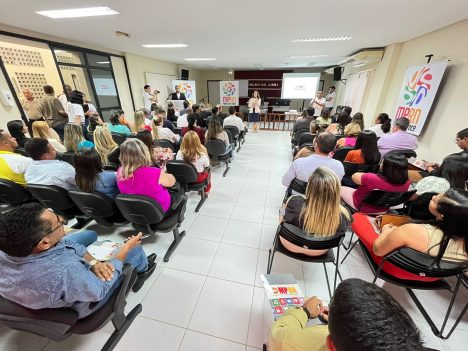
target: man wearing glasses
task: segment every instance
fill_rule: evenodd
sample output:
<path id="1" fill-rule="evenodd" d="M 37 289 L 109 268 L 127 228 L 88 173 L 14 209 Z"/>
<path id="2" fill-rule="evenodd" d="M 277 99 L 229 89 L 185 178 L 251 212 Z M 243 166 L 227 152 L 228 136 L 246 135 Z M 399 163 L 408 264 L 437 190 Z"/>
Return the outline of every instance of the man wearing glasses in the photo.
<path id="1" fill-rule="evenodd" d="M 142 233 L 129 238 L 112 260 L 105 262 L 96 261 L 87 251 L 85 247 L 97 240 L 97 234 L 93 231 L 86 230 L 65 236 L 65 220 L 53 212 L 36 203 L 31 203 L 16 207 L 1 216 L 0 221 L 0 289 L 0 296 L 31 309 L 55 308 L 68 307 L 77 311 L 81 319 L 103 306 L 121 282 L 120 277 L 124 264 L 131 264 L 139 273 L 136 281 L 132 288 L 136 292 L 141 288 L 145 280 L 154 272 L 156 255 L 146 256 L 140 244 Z M 92 302 L 97 302 L 90 308 Z"/>

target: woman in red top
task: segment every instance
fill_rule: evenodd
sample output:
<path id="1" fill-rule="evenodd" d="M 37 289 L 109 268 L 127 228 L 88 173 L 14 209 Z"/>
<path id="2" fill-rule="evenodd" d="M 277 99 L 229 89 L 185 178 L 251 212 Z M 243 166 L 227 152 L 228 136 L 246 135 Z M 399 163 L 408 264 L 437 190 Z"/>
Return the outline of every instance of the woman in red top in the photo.
<path id="1" fill-rule="evenodd" d="M 373 214 L 382 213 L 388 211 L 388 208 L 375 206 L 367 204 L 361 204 L 367 195 L 373 190 L 381 190 L 391 192 L 407 192 L 411 182 L 408 178 L 408 163 L 407 159 L 404 155 L 395 153 L 389 153 L 384 156 L 381 165 L 381 174 L 367 173 L 358 172 L 352 175 L 352 179 L 359 187 L 356 189 L 344 186 L 341 189 L 341 198 L 350 206 L 364 213 Z"/>
<path id="2" fill-rule="evenodd" d="M 377 142 L 377 137 L 375 133 L 371 131 L 367 131 L 360 132 L 357 138 L 354 150 L 349 151 L 344 161 L 359 164 L 378 164 L 381 158 L 381 155 L 378 149 Z"/>
<path id="3" fill-rule="evenodd" d="M 181 129 L 181 133 L 182 137 L 188 132 L 190 131 L 194 131 L 198 136 L 202 145 L 206 144 L 205 143 L 205 131 L 204 129 L 197 126 L 196 123 L 197 115 L 193 113 L 187 116 L 188 126 L 189 127 L 184 127 Z"/>

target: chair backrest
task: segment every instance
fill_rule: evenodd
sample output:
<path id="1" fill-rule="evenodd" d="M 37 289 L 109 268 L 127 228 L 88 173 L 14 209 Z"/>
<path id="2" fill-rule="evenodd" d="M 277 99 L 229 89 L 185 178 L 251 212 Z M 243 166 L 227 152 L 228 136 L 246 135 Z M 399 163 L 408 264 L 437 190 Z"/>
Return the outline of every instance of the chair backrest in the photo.
<path id="1" fill-rule="evenodd" d="M 103 165 L 103 170 L 113 171 L 117 171 L 119 167 L 119 165 L 118 164 L 110 163 L 108 164 L 104 166 Z"/>
<path id="2" fill-rule="evenodd" d="M 405 149 L 401 149 L 397 150 L 393 150 L 387 153 L 394 153 L 401 154 L 408 158 L 415 157 L 415 158 L 417 157 L 417 153 L 413 150 Z"/>
<path id="3" fill-rule="evenodd" d="M 212 158 L 217 160 L 219 155 L 223 155 L 226 151 L 226 147 L 224 141 L 222 141 L 217 139 L 213 139 L 211 140 L 207 140 L 205 144 L 206 150 L 207 148 L 208 153 Z"/>
<path id="4" fill-rule="evenodd" d="M 74 152 L 63 152 L 61 156 L 63 161 L 67 162 L 68 163 L 73 166 L 74 166 Z"/>
<path id="5" fill-rule="evenodd" d="M 21 204 L 31 199 L 31 193 L 27 191 L 24 187 L 9 180 L 3 179 L 0 178 L 0 203 L 9 205 L 14 206 Z"/>
<path id="6" fill-rule="evenodd" d="M 197 171 L 194 165 L 185 161 L 181 160 L 174 160 L 166 162 L 166 169 L 168 173 L 172 174 L 185 190 L 185 191 L 189 191 L 188 184 L 196 182 L 198 176 Z"/>
<path id="7" fill-rule="evenodd" d="M 306 193 L 307 186 L 307 182 L 305 182 L 297 178 L 294 178 L 290 185 L 291 190 L 293 190 L 299 193 L 304 194 Z"/>
<path id="8" fill-rule="evenodd" d="M 316 237 L 303 231 L 303 230 L 291 224 L 287 223 L 283 223 L 279 225 L 279 235 L 294 245 L 308 249 L 321 250 L 332 249 L 330 248 L 338 247 L 342 242 L 345 236 L 345 232 L 326 237 Z"/>
<path id="9" fill-rule="evenodd" d="M 30 157 L 27 153 L 24 148 L 19 147 L 15 149 L 14 152 L 15 153 L 19 154 L 26 157 Z"/>
<path id="10" fill-rule="evenodd" d="M 133 224 L 144 226 L 147 226 L 161 222 L 164 218 L 165 214 L 161 206 L 153 199 L 148 197 L 137 195 L 119 194 L 116 198 L 116 204 L 124 217 Z"/>
<path id="11" fill-rule="evenodd" d="M 310 129 L 308 126 L 307 128 L 303 128 L 297 129 L 295 133 L 294 132 L 293 140 L 296 142 L 298 142 L 301 135 L 305 133 L 309 133 Z"/>
<path id="12" fill-rule="evenodd" d="M 347 176 L 351 176 L 355 173 L 357 172 L 370 173 L 375 173 L 377 172 L 379 168 L 379 164 L 359 164 L 348 162 L 343 162 L 345 173 Z"/>
<path id="13" fill-rule="evenodd" d="M 111 133 L 112 137 L 112 138 L 116 144 L 120 145 L 126 140 L 126 136 L 122 134 L 118 133 Z"/>
<path id="14" fill-rule="evenodd" d="M 113 200 L 107 196 L 98 192 L 94 192 L 90 193 L 82 191 L 76 190 L 70 190 L 68 193 L 72 200 L 81 211 L 90 217 L 92 217 L 98 224 L 109 227 L 113 225 L 113 222 L 109 219 L 119 211 L 118 210 Z"/>
<path id="15" fill-rule="evenodd" d="M 340 134 L 336 134 L 335 137 L 337 142 L 339 139 L 346 137 L 344 136 L 346 135 Z"/>
<path id="16" fill-rule="evenodd" d="M 227 132 L 227 131 L 231 132 L 232 136 L 236 139 L 239 135 L 240 133 L 239 129 L 235 126 L 231 125 L 226 125 L 224 128 L 225 131 Z"/>
<path id="17" fill-rule="evenodd" d="M 182 128 L 174 127 L 172 131 L 173 131 L 174 134 L 181 135 L 182 133 Z"/>
<path id="18" fill-rule="evenodd" d="M 158 139 L 160 140 L 155 140 L 153 141 L 153 145 L 157 147 L 167 148 L 171 149 L 175 154 L 176 149 L 174 144 L 171 141 L 163 139 Z"/>
<path id="19" fill-rule="evenodd" d="M 234 144 L 235 142 L 235 138 L 231 131 L 227 129 L 224 129 L 224 130 L 228 136 L 229 142 L 230 144 Z"/>
<path id="20" fill-rule="evenodd" d="M 313 143 L 315 136 L 308 132 L 306 132 L 300 134 L 298 141 L 299 148 L 301 148 L 303 144 L 309 144 Z"/>
<path id="21" fill-rule="evenodd" d="M 59 212 L 75 207 L 74 202 L 70 198 L 66 189 L 57 186 L 51 185 L 28 184 L 27 189 L 36 199 L 46 207 L 52 209 L 57 212 Z"/>
<path id="22" fill-rule="evenodd" d="M 464 271 L 468 269 L 468 262 L 458 262 L 442 260 L 438 263 L 435 262 L 435 257 L 429 255 L 407 247 L 403 247 L 396 250 L 386 256 L 387 260 L 400 268 L 417 275 L 429 277 L 440 278 L 455 276 L 459 274 L 463 274 Z"/>
<path id="23" fill-rule="evenodd" d="M 380 190 L 372 190 L 364 199 L 361 203 L 365 203 L 380 207 L 391 207 L 395 206 L 400 205 L 406 202 L 416 193 L 416 189 L 410 191 L 404 192 L 391 192 Z"/>
<path id="24" fill-rule="evenodd" d="M 351 147 L 341 147 L 334 151 L 333 159 L 337 160 L 343 163 L 349 151 L 353 150 L 355 148 Z"/>

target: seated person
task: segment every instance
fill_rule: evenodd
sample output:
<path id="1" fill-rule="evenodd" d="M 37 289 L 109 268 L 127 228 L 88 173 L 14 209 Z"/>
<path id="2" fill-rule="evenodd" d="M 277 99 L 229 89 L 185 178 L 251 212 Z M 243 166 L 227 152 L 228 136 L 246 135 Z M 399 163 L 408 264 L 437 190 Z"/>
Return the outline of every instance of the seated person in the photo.
<path id="1" fill-rule="evenodd" d="M 314 150 L 313 146 L 309 145 L 301 148 L 294 157 L 295 160 L 302 157 L 306 157 L 311 155 L 314 154 Z M 310 124 L 310 134 L 313 136 L 314 140 L 317 135 L 323 131 L 323 130 L 320 124 L 316 123 L 316 121 L 312 121 Z M 299 144 L 296 148 L 297 148 L 301 147 L 300 146 Z"/>
<path id="2" fill-rule="evenodd" d="M 223 106 L 221 104 L 217 104 L 216 106 L 218 109 L 218 116 L 223 122 L 225 118 L 228 117 L 228 114 L 224 112 L 223 111 Z"/>
<path id="3" fill-rule="evenodd" d="M 299 140 L 299 137 L 301 133 L 306 132 L 310 129 L 310 123 L 314 121 L 314 117 L 315 109 L 312 107 L 308 107 L 306 110 L 306 116 L 299 119 L 294 123 L 293 128 L 293 138 L 292 143 L 296 145 Z"/>
<path id="4" fill-rule="evenodd" d="M 49 143 L 47 139 L 33 138 L 26 143 L 25 148 L 26 152 L 30 155 L 33 161 L 27 169 L 25 173 L 25 178 L 28 184 L 52 185 L 61 187 L 67 190 L 73 189 L 76 187 L 75 176 L 75 170 L 73 166 L 66 162 L 56 159 L 57 154 L 53 146 Z"/>
<path id="5" fill-rule="evenodd" d="M 336 144 L 336 137 L 330 133 L 323 132 L 314 139 L 314 154 L 310 156 L 296 159 L 291 165 L 287 172 L 282 179 L 282 184 L 288 188 L 295 177 L 305 182 L 307 182 L 309 178 L 318 166 L 325 166 L 329 168 L 337 175 L 340 182 L 344 174 L 344 169 L 343 165 L 340 161 L 332 159 L 329 155 L 334 149 Z"/>
<path id="6" fill-rule="evenodd" d="M 186 111 L 189 109 L 190 105 L 189 101 L 185 100 L 183 102 L 183 108 L 180 112 L 180 115 L 188 114 L 190 113 Z"/>
<path id="7" fill-rule="evenodd" d="M 223 141 L 225 144 L 226 148 L 230 148 L 230 144 L 229 137 L 225 131 L 223 130 L 222 125 L 219 118 L 212 118 L 208 124 L 208 128 L 205 134 L 205 141 L 217 139 Z"/>
<path id="8" fill-rule="evenodd" d="M 152 125 L 153 138 L 156 140 L 167 140 L 175 144 L 180 140 L 180 136 L 176 134 L 173 133 L 170 129 L 166 128 L 163 127 L 163 121 L 162 117 L 158 116 L 153 119 L 153 127 Z"/>
<path id="9" fill-rule="evenodd" d="M 356 140 L 358 135 L 361 131 L 359 124 L 355 123 L 350 123 L 345 127 L 344 132 L 345 137 L 339 139 L 336 146 L 337 148 L 344 147 L 354 147 L 356 143 Z"/>
<path id="10" fill-rule="evenodd" d="M 191 131 L 195 132 L 198 136 L 200 140 L 200 141 L 203 145 L 205 142 L 205 131 L 204 129 L 197 126 L 197 117 L 196 115 L 192 113 L 192 114 L 188 115 L 187 119 L 188 121 L 188 126 L 181 129 L 181 134 L 183 138 L 187 132 Z"/>
<path id="11" fill-rule="evenodd" d="M 422 338 L 418 328 L 408 314 L 389 293 L 376 285 L 356 278 L 343 280 L 338 286 L 328 307 L 324 307 L 321 301 L 315 297 L 306 300 L 303 308 L 289 308 L 284 315 L 273 323 L 269 337 L 269 351 L 378 351 L 389 350 L 412 351 L 423 351 Z M 323 324 L 307 326 L 308 320 L 319 316 L 328 322 L 328 326 Z"/>
<path id="12" fill-rule="evenodd" d="M 120 278 L 124 264 L 131 264 L 139 273 L 136 281 L 133 286 L 133 291 L 138 291 L 146 280 L 155 270 L 155 253 L 147 258 L 141 246 L 141 233 L 131 237 L 122 247 L 112 260 L 100 263 L 87 252 L 86 247 L 97 240 L 97 233 L 87 230 L 73 234 L 65 235 L 64 225 L 68 222 L 36 202 L 15 207 L 0 217 L 0 264 L 2 268 L 2 279 L 0 279 L 0 295 L 6 299 L 31 309 L 58 308 L 70 308 L 78 312 L 79 318 L 83 318 L 91 314 L 103 306 L 121 282 Z"/>
<path id="13" fill-rule="evenodd" d="M 372 131 L 378 136 L 376 137 L 380 137 L 386 134 L 390 133 L 391 127 L 391 120 L 387 113 L 380 113 L 377 117 L 375 121 L 375 125 L 371 127 L 367 128 L 367 130 Z"/>
<path id="14" fill-rule="evenodd" d="M 408 247 L 435 257 L 437 263 L 441 259 L 460 262 L 468 261 L 468 223 L 466 219 L 468 215 L 468 192 L 464 190 L 451 188 L 445 192 L 433 197 L 429 205 L 429 210 L 436 219 L 426 224 L 416 223 L 410 223 L 397 227 L 390 224 L 384 225 L 380 235 L 376 233 L 368 217 L 361 213 L 354 214 L 353 230 L 370 252 L 376 264 L 381 264 L 382 257 L 401 247 Z M 434 281 L 438 278 L 422 277 L 399 268 L 390 263 L 385 263 L 382 268 L 385 272 L 401 279 L 424 281 Z"/>
<path id="15" fill-rule="evenodd" d="M 176 181 L 173 175 L 167 174 L 160 168 L 153 167 L 153 162 L 147 146 L 140 140 L 135 138 L 131 138 L 126 140 L 120 147 L 120 161 L 121 165 L 117 172 L 117 184 L 119 189 L 122 194 L 140 195 L 150 197 L 160 204 L 165 213 L 170 209 L 171 205 L 178 197 L 180 193 L 170 193 L 167 188 L 173 187 Z"/>
<path id="16" fill-rule="evenodd" d="M 131 130 L 129 129 L 127 125 L 124 125 L 120 123 L 120 116 L 118 112 L 117 112 L 110 114 L 109 119 L 110 123 L 107 123 L 107 126 L 111 133 L 116 133 L 128 136 L 132 134 Z"/>
<path id="17" fill-rule="evenodd" d="M 170 148 L 154 147 L 152 135 L 149 131 L 145 130 L 137 133 L 136 138 L 142 141 L 147 147 L 153 162 L 154 166 L 164 169 L 166 162 L 172 160 L 174 157 L 174 153 Z"/>
<path id="18" fill-rule="evenodd" d="M 109 130 L 106 126 L 98 126 L 94 132 L 94 142 L 96 150 L 100 156 L 103 167 L 112 163 L 118 164 L 119 147 L 117 143 L 115 143 Z"/>
<path id="19" fill-rule="evenodd" d="M 194 131 L 188 131 L 185 135 L 182 141 L 180 149 L 176 155 L 176 160 L 183 160 L 194 165 L 198 173 L 198 177 L 195 183 L 201 183 L 210 177 L 210 173 L 208 169 L 210 165 L 210 160 L 206 148 L 202 145 L 198 136 Z M 209 178 L 208 183 L 206 188 L 205 193 L 209 192 L 211 188 L 211 183 Z"/>
<path id="20" fill-rule="evenodd" d="M 67 151 L 64 146 L 60 141 L 58 134 L 51 128 L 49 126 L 46 121 L 37 121 L 32 124 L 33 136 L 35 138 L 40 138 L 47 139 L 52 146 L 53 146 L 57 153 L 61 154 Z"/>
<path id="21" fill-rule="evenodd" d="M 357 189 L 344 186 L 341 189 L 341 198 L 351 207 L 365 213 L 374 214 L 387 212 L 389 208 L 376 206 L 365 203 L 361 204 L 368 194 L 373 190 L 381 190 L 391 192 L 407 192 L 411 183 L 408 177 L 408 163 L 407 159 L 404 155 L 395 153 L 388 153 L 382 160 L 380 168 L 382 174 L 368 173 L 364 173 L 358 172 L 352 175 L 352 180 L 358 185 Z"/>
<path id="22" fill-rule="evenodd" d="M 245 127 L 243 122 L 241 118 L 237 116 L 236 117 L 236 112 L 235 107 L 231 106 L 230 108 L 229 106 L 229 111 L 230 115 L 223 119 L 223 128 L 227 126 L 234 126 L 238 129 L 240 134 L 238 135 L 241 136 L 245 131 Z"/>
<path id="23" fill-rule="evenodd" d="M 284 217 L 282 220 L 302 229 L 313 237 L 325 238 L 340 233 L 345 233 L 350 220 L 350 216 L 348 210 L 340 205 L 340 182 L 335 173 L 328 168 L 320 166 L 313 172 L 308 181 L 305 197 L 301 195 L 293 195 L 287 200 Z M 307 249 L 294 245 L 285 239 L 280 237 L 281 242 L 287 250 L 295 253 L 299 253 L 310 256 L 319 256 L 325 254 L 328 250 L 315 250 Z"/>
<path id="24" fill-rule="evenodd" d="M 68 123 L 65 125 L 64 132 L 64 145 L 65 147 L 67 152 L 74 152 L 77 150 L 78 146 L 81 142 L 85 141 L 85 138 L 83 134 L 83 130 L 81 126 L 76 124 Z"/>
<path id="25" fill-rule="evenodd" d="M 346 127 L 350 122 L 350 118 L 348 114 L 343 111 L 338 114 L 336 122 L 331 124 L 327 127 L 326 131 L 335 135 L 344 135 L 344 131 Z"/>
<path id="26" fill-rule="evenodd" d="M 349 151 L 344 161 L 345 162 L 349 162 L 357 164 L 367 164 L 369 165 L 378 164 L 381 158 L 381 156 L 377 146 L 377 138 L 375 133 L 371 131 L 366 130 L 359 133 L 357 137 L 356 142 L 354 146 L 354 150 Z"/>
<path id="27" fill-rule="evenodd" d="M 33 161 L 31 158 L 23 156 L 13 152 L 18 148 L 18 144 L 15 139 L 6 131 L 0 129 L 0 178 L 8 180 L 23 186 L 27 185 L 24 177 L 24 173 Z"/>
<path id="28" fill-rule="evenodd" d="M 99 192 L 109 197 L 114 200 L 119 191 L 117 186 L 116 173 L 113 171 L 103 170 L 101 158 L 97 151 L 91 147 L 86 149 L 78 150 L 74 156 L 75 178 L 78 188 L 86 192 Z"/>
<path id="29" fill-rule="evenodd" d="M 358 112 L 357 113 L 356 112 L 352 118 L 351 123 L 357 123 L 360 127 L 360 128 L 362 132 L 365 128 L 364 127 L 364 118 L 362 113 Z"/>
<path id="30" fill-rule="evenodd" d="M 158 108 L 158 112 L 153 116 L 153 119 L 159 116 L 162 118 L 163 118 L 163 128 L 167 128 L 171 130 L 172 131 L 174 130 L 174 126 L 172 122 L 167 119 L 166 111 L 162 108 Z M 152 128 L 152 123 L 150 125 Z"/>
<path id="31" fill-rule="evenodd" d="M 30 138 L 25 135 L 29 133 L 28 129 L 24 122 L 21 120 L 12 120 L 14 121 L 9 121 L 7 124 L 7 128 L 11 136 L 16 139 L 17 144 L 18 142 L 18 147 L 23 148 L 26 142 Z"/>
<path id="32" fill-rule="evenodd" d="M 178 117 L 174 108 L 173 107 L 168 107 L 167 114 L 167 120 L 168 120 L 173 123 L 177 123 L 177 119 Z M 169 104 L 167 105 L 169 106 Z"/>
<path id="33" fill-rule="evenodd" d="M 192 110 L 191 108 L 187 108 L 183 110 L 186 111 L 178 117 L 177 122 L 177 127 L 179 128 L 183 128 L 188 126 L 188 122 L 187 118 L 189 114 L 192 114 Z"/>
<path id="34" fill-rule="evenodd" d="M 395 123 L 392 129 L 392 134 L 388 133 L 388 134 L 382 136 L 378 141 L 378 146 L 383 158 L 388 152 L 395 150 L 416 150 L 418 146 L 417 143 L 417 138 L 413 135 L 409 134 L 407 131 L 410 123 L 408 118 L 402 117 L 396 119 Z"/>
<path id="35" fill-rule="evenodd" d="M 331 119 L 330 114 L 331 110 L 327 108 L 323 108 L 325 109 L 322 109 L 321 116 L 316 119 L 316 122 L 319 124 L 324 125 L 328 125 L 331 123 Z"/>
<path id="36" fill-rule="evenodd" d="M 119 122 L 121 125 L 128 126 L 126 127 L 130 130 L 132 130 L 132 123 L 127 120 L 126 119 L 125 112 L 122 110 L 117 110 L 117 113 L 119 117 Z"/>
<path id="37" fill-rule="evenodd" d="M 206 123 L 208 127 L 212 119 L 218 119 L 221 125 L 222 125 L 223 122 L 220 116 L 219 115 L 219 108 L 216 106 L 211 109 L 211 115 L 206 118 Z"/>
<path id="38" fill-rule="evenodd" d="M 151 124 L 148 126 L 146 123 L 145 113 L 143 111 L 139 110 L 135 112 L 134 117 L 133 127 L 132 130 L 134 134 L 138 133 L 140 131 L 145 130 L 152 131 Z"/>

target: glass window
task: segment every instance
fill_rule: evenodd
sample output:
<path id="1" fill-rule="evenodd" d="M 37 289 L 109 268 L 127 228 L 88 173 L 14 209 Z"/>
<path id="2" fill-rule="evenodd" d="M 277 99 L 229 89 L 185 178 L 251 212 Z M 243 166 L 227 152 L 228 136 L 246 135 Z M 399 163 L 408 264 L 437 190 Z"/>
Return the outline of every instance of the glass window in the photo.
<path id="1" fill-rule="evenodd" d="M 65 84 L 70 86 L 72 90 L 78 90 L 86 95 L 86 99 L 92 102 L 94 105 L 95 99 L 88 75 L 87 69 L 79 67 L 60 65 L 59 68 L 62 75 L 63 80 Z"/>
<path id="2" fill-rule="evenodd" d="M 83 54 L 81 52 L 68 50 L 64 49 L 59 49 L 55 48 L 54 51 L 58 63 L 74 64 L 85 65 L 85 62 Z"/>
<path id="3" fill-rule="evenodd" d="M 86 55 L 88 62 L 89 66 L 95 66 L 105 68 L 111 68 L 111 66 L 110 57 L 108 56 L 92 54 L 87 53 Z"/>
<path id="4" fill-rule="evenodd" d="M 101 109 L 114 108 L 119 108 L 120 104 L 119 102 L 117 90 L 115 82 L 111 71 L 95 69 L 90 69 L 91 77 L 93 81 L 99 105 Z"/>

